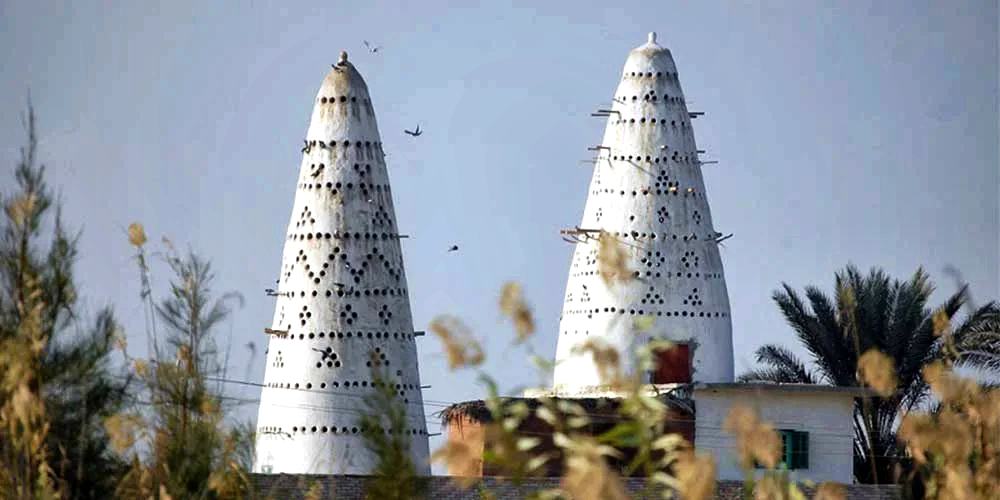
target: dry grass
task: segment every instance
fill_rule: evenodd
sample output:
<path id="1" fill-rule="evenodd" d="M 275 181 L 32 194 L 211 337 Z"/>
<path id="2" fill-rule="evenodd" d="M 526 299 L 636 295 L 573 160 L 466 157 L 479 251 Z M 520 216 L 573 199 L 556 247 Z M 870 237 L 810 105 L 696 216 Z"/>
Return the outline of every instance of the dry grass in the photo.
<path id="1" fill-rule="evenodd" d="M 44 304 L 37 279 L 26 269 L 22 277 L 22 293 L 14 294 L 20 321 L 9 334 L 0 337 L 0 491 L 6 498 L 56 498 L 60 496 L 46 450 L 46 440 L 50 425 L 42 392 L 41 370 L 43 357 L 49 340 L 42 325 Z M 33 217 L 33 200 L 29 197 L 17 197 L 5 206 L 16 229 L 24 230 Z"/>
<path id="2" fill-rule="evenodd" d="M 618 238 L 605 231 L 601 231 L 598 238 L 598 272 L 607 287 L 611 287 L 619 283 L 624 283 L 634 279 L 633 272 L 628 266 L 627 262 L 628 258 L 628 253 L 626 248 Z"/>
<path id="3" fill-rule="evenodd" d="M 713 457 L 702 454 L 697 454 L 693 451 L 686 451 L 680 455 L 674 469 L 676 477 L 677 488 L 682 498 L 686 500 L 708 500 L 714 497 L 716 485 L 716 467 Z"/>
<path id="4" fill-rule="evenodd" d="M 128 225 L 128 239 L 130 244 L 136 247 L 141 247 L 148 241 L 142 224 L 135 222 Z"/>
<path id="5" fill-rule="evenodd" d="M 625 383 L 621 363 L 621 356 L 617 349 L 600 339 L 594 338 L 574 347 L 574 354 L 590 354 L 596 364 L 601 384 L 613 387 L 622 387 Z"/>
<path id="6" fill-rule="evenodd" d="M 824 482 L 818 486 L 815 493 L 814 500 L 845 500 L 847 495 L 846 487 L 842 484 L 829 482 Z"/>
<path id="7" fill-rule="evenodd" d="M 936 363 L 925 368 L 923 372 L 940 404 L 938 412 L 914 412 L 905 417 L 900 427 L 899 434 L 918 467 L 911 479 L 923 480 L 927 498 L 946 498 L 960 500 L 983 500 L 995 498 L 1000 489 L 1000 391 L 985 389 L 973 380 L 956 375 L 943 363 Z"/>
<path id="8" fill-rule="evenodd" d="M 619 475 L 609 468 L 605 458 L 621 455 L 614 447 L 601 444 L 589 436 L 579 435 L 571 437 L 556 432 L 554 436 L 555 444 L 564 451 L 564 471 L 560 486 L 573 498 L 583 500 L 620 500 L 629 498 Z"/>
<path id="9" fill-rule="evenodd" d="M 737 451 L 741 465 L 745 470 L 752 470 L 757 462 L 770 469 L 774 469 L 778 465 L 781 452 L 781 441 L 771 424 L 761 420 L 757 412 L 749 407 L 741 405 L 734 405 L 731 409 L 724 422 L 724 429 L 736 436 Z"/>
<path id="10" fill-rule="evenodd" d="M 871 387 L 878 394 L 883 397 L 889 397 L 895 392 L 898 384 L 895 374 L 894 364 L 892 359 L 876 349 L 870 349 L 861 356 L 858 360 L 858 379 Z"/>
<path id="11" fill-rule="evenodd" d="M 481 345 L 476 341 L 468 327 L 459 319 L 453 316 L 440 316 L 431 321 L 429 328 L 442 342 L 448 361 L 449 369 L 454 370 L 461 368 L 478 366 L 483 363 L 485 356 Z"/>
<path id="12" fill-rule="evenodd" d="M 515 282 L 509 282 L 504 284 L 501 291 L 499 303 L 500 311 L 513 322 L 518 343 L 523 342 L 529 338 L 535 331 L 535 325 L 532 312 L 525 300 L 523 296 L 521 286 Z"/>

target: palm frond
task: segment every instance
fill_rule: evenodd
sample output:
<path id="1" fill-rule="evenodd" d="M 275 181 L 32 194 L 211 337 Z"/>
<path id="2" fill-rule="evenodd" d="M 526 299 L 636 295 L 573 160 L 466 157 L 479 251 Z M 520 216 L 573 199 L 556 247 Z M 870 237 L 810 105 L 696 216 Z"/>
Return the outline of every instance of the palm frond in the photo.
<path id="1" fill-rule="evenodd" d="M 798 359 L 796 355 L 786 348 L 771 344 L 760 347 L 756 352 L 757 362 L 767 365 L 782 372 L 787 375 L 785 382 L 795 383 L 816 384 L 817 382 L 814 376 L 808 370 L 803 362 Z"/>

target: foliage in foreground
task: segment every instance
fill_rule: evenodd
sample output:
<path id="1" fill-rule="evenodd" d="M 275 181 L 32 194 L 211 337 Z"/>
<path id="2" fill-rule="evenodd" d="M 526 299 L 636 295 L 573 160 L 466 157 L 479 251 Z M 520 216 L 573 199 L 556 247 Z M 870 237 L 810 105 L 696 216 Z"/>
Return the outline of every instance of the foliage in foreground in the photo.
<path id="1" fill-rule="evenodd" d="M 165 259 L 174 275 L 170 283 L 170 296 L 148 309 L 156 312 L 151 325 L 164 324 L 166 333 L 165 346 L 154 345 L 152 360 L 135 359 L 131 362 L 140 382 L 144 406 L 108 419 L 107 424 L 117 449 L 130 457 L 131 466 L 118 485 L 118 495 L 125 498 L 147 498 L 153 496 L 180 498 L 245 498 L 250 495 L 249 462 L 245 449 L 253 439 L 249 426 L 227 426 L 221 395 L 210 389 L 207 377 L 218 374 L 219 366 L 212 335 L 214 328 L 229 315 L 228 294 L 213 301 L 211 287 L 213 277 L 209 263 L 190 253 L 182 259 L 169 246 Z M 136 248 L 144 283 L 148 283 L 144 246 L 146 239 L 142 226 L 133 223 L 129 231 L 130 241 Z M 152 301 L 151 294 L 144 290 L 143 299 Z"/>
<path id="2" fill-rule="evenodd" d="M 408 426 L 406 406 L 399 398 L 384 370 L 380 368 L 381 363 L 377 355 L 372 352 L 372 384 L 375 388 L 375 393 L 365 397 L 366 412 L 358 419 L 358 424 L 362 431 L 366 449 L 377 457 L 375 467 L 366 485 L 366 497 L 375 500 L 403 500 L 422 497 L 426 490 L 426 482 L 417 474 L 410 450 L 410 436 L 405 433 Z"/>
<path id="3" fill-rule="evenodd" d="M 108 364 L 119 326 L 110 307 L 100 309 L 89 322 L 79 303 L 74 271 L 77 254 L 77 237 L 70 234 L 62 221 L 61 208 L 45 182 L 45 167 L 38 163 L 34 112 L 29 102 L 26 123 L 28 139 L 14 172 L 16 191 L 3 197 L 5 216 L 0 224 L 0 400 L 3 404 L 0 431 L 0 489 L 15 498 L 44 497 L 58 493 L 69 498 L 107 498 L 113 491 L 115 477 L 121 474 L 123 463 L 109 447 L 102 420 L 124 407 L 128 378 L 114 376 Z"/>

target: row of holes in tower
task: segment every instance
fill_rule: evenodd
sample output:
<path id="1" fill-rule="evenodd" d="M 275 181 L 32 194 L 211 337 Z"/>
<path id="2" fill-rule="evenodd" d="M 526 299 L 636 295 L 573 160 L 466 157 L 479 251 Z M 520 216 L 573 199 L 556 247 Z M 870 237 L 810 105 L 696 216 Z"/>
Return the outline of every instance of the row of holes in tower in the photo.
<path id="1" fill-rule="evenodd" d="M 669 212 L 665 206 L 660 206 L 655 213 L 659 223 L 664 223 L 669 217 Z M 696 224 L 700 224 L 702 217 L 698 210 L 694 210 L 692 213 L 692 219 Z M 595 213 L 596 222 L 600 222 L 603 216 L 603 207 L 598 207 Z M 636 219 L 636 215 L 629 215 L 629 222 L 634 222 Z M 669 187 L 676 186 L 676 182 L 668 182 L 665 184 Z M 657 183 L 658 187 L 661 183 Z"/>
<path id="2" fill-rule="evenodd" d="M 292 426 L 292 434 L 303 433 L 324 433 L 339 434 L 343 435 L 363 433 L 365 432 L 364 428 L 355 426 L 349 427 L 343 426 L 338 428 L 337 426 Z M 427 431 L 415 428 L 405 429 L 392 429 L 379 426 L 373 429 L 379 433 L 409 435 L 428 435 Z M 259 428 L 258 432 L 263 435 L 287 435 L 283 427 L 268 426 Z"/>
<path id="3" fill-rule="evenodd" d="M 362 296 L 367 297 L 405 296 L 406 292 L 404 288 L 372 288 L 338 287 L 337 290 L 328 289 L 322 292 L 318 290 L 313 290 L 309 292 L 303 291 L 296 292 L 294 291 L 284 291 L 277 294 L 280 296 L 293 297 L 298 296 L 302 298 L 308 296 L 315 297 L 324 296 L 329 298 L 335 296 L 340 298 L 347 297 L 361 298 Z"/>
<path id="4" fill-rule="evenodd" d="M 658 223 L 664 223 L 669 218 L 669 214 L 665 207 L 661 206 L 656 212 Z M 694 210 L 691 215 L 692 221 L 696 224 L 700 224 L 702 217 L 698 210 Z M 600 207 L 596 213 L 597 222 L 600 222 L 603 212 Z M 636 215 L 630 215 L 628 221 L 633 223 L 636 219 Z"/>
<path id="5" fill-rule="evenodd" d="M 374 331 L 333 331 L 327 332 L 321 331 L 319 332 L 314 332 L 291 334 L 284 337 L 275 337 L 280 340 L 308 340 L 329 338 L 332 339 L 372 339 L 415 340 L 415 335 L 411 333 L 401 332 Z"/>
<path id="6" fill-rule="evenodd" d="M 665 272 L 646 270 L 648 271 L 639 271 L 637 270 L 633 272 L 633 277 L 637 279 L 644 278 L 664 278 L 713 279 L 722 279 L 722 273 L 678 272 Z M 596 276 L 600 273 L 595 269 L 571 273 L 571 277 L 577 278 L 579 277 Z"/>
<path id="7" fill-rule="evenodd" d="M 665 300 L 661 294 L 656 291 L 655 286 L 649 286 L 645 297 L 641 300 L 641 304 L 646 305 L 665 305 Z M 690 294 L 683 300 L 682 305 L 689 306 L 699 307 L 704 305 L 697 288 L 693 288 Z M 590 302 L 590 297 L 585 284 L 580 284 L 582 291 L 582 296 L 581 303 L 586 303 Z M 564 303 L 567 304 L 575 302 L 573 292 L 568 292 Z M 609 312 L 607 307 L 604 312 Z"/>
<path id="8" fill-rule="evenodd" d="M 372 169 L 370 164 L 353 163 L 351 168 L 359 177 L 366 178 L 370 178 Z M 309 167 L 309 176 L 312 178 L 317 178 L 324 173 L 326 167 L 326 163 L 311 163 Z M 336 164 L 331 164 L 331 168 L 335 168 Z M 303 187 L 307 184 L 299 184 L 299 187 Z"/>
<path id="9" fill-rule="evenodd" d="M 673 97 L 666 95 L 662 98 L 663 104 L 670 105 L 680 105 L 685 104 L 684 98 L 678 97 Z M 642 96 L 642 101 L 651 102 L 659 102 L 661 98 L 657 96 L 655 90 L 651 90 Z M 634 103 L 640 101 L 640 96 L 636 95 L 630 96 L 618 96 L 614 99 L 620 103 L 624 104 L 630 101 Z"/>
<path id="10" fill-rule="evenodd" d="M 348 240 L 352 239 L 359 240 L 391 240 L 400 238 L 399 233 L 389 233 L 353 232 L 355 233 L 345 232 L 341 233 L 339 231 L 332 233 L 326 232 L 290 233 L 289 239 L 301 241 L 310 240 L 337 239 Z"/>
<path id="11" fill-rule="evenodd" d="M 355 96 L 347 97 L 349 96 L 322 96 L 317 99 L 322 104 L 332 104 L 336 103 L 359 102 L 358 98 Z M 364 98 L 360 101 L 365 104 L 370 104 L 369 99 Z"/>
<path id="12" fill-rule="evenodd" d="M 315 364 L 316 368 L 338 368 L 342 367 L 342 363 L 332 348 L 328 346 L 324 349 L 313 347 L 312 350 L 318 359 Z M 371 357 L 366 363 L 366 367 L 372 367 L 389 366 L 390 362 L 387 358 L 386 353 L 381 351 L 381 348 L 376 347 L 375 351 Z M 284 359 L 281 351 L 279 350 L 274 358 L 271 365 L 276 368 L 284 368 Z M 295 383 L 294 389 L 299 389 L 299 384 Z M 312 389 L 311 383 L 305 388 Z"/>
<path id="13" fill-rule="evenodd" d="M 639 309 L 640 310 L 611 307 L 603 307 L 605 308 L 581 309 L 563 309 L 562 317 L 580 315 L 586 315 L 588 319 L 592 319 L 595 314 L 607 313 L 612 315 L 616 314 L 623 315 L 627 314 L 631 315 L 665 317 L 707 318 L 724 318 L 728 317 L 728 313 L 724 311 L 715 311 L 715 312 L 679 310 L 667 311 L 658 311 Z"/>
<path id="14" fill-rule="evenodd" d="M 667 126 L 668 124 L 667 120 L 662 118 L 658 119 L 654 117 L 651 118 L 641 117 L 637 120 L 636 118 L 627 118 L 629 119 L 622 118 L 614 121 L 613 123 L 617 125 L 624 124 L 633 124 L 638 123 L 641 125 L 654 125 L 658 124 L 662 126 Z M 685 130 L 690 126 L 687 122 L 683 120 L 679 122 L 675 120 L 670 120 L 669 125 L 675 129 L 680 128 L 681 130 Z"/>
<path id="15" fill-rule="evenodd" d="M 672 183 L 658 188 L 652 186 L 644 187 L 638 190 L 634 189 L 632 191 L 609 188 L 591 190 L 591 194 L 595 195 L 602 194 L 617 194 L 620 196 L 628 196 L 630 193 L 632 197 L 643 196 L 667 196 L 672 195 L 695 199 L 704 198 L 704 194 L 692 187 L 688 187 L 682 190 L 676 181 Z"/>
<path id="16" fill-rule="evenodd" d="M 375 115 L 373 107 L 368 99 L 359 99 L 354 96 L 349 97 L 347 96 L 338 96 L 327 97 L 325 96 L 318 99 L 320 104 L 330 105 L 337 104 L 341 104 L 344 106 L 337 106 L 332 110 L 339 110 L 345 113 L 349 110 L 353 116 L 362 117 L 361 111 L 363 108 L 368 117 L 374 118 Z M 330 110 L 330 108 L 324 107 L 324 110 Z"/>
<path id="17" fill-rule="evenodd" d="M 363 200 L 369 203 L 373 203 L 372 194 L 386 193 L 390 193 L 391 190 L 388 184 L 376 184 L 361 182 L 356 185 L 352 182 L 345 183 L 328 181 L 325 184 L 321 182 L 309 183 L 299 183 L 298 188 L 302 190 L 311 190 L 324 189 L 329 190 L 329 194 L 335 196 L 339 194 L 349 194 L 357 187 L 357 193 L 361 196 Z"/>
<path id="18" fill-rule="evenodd" d="M 284 266 L 284 275 L 286 283 L 298 265 L 302 265 L 305 276 L 315 284 L 320 284 L 323 278 L 327 276 L 329 271 L 333 273 L 331 266 L 339 266 L 347 272 L 335 273 L 342 276 L 347 273 L 356 284 L 360 284 L 362 278 L 366 275 L 367 271 L 382 268 L 398 285 L 402 275 L 402 265 L 400 261 L 395 267 L 388 257 L 376 247 L 372 247 L 360 264 L 351 264 L 346 251 L 342 251 L 339 246 L 335 246 L 327 256 L 326 262 L 322 262 L 319 268 L 315 268 L 308 260 L 308 256 L 303 249 L 300 249 L 292 264 Z M 334 285 L 338 287 L 338 297 L 350 296 L 358 292 L 353 287 L 335 282 Z M 392 288 L 387 288 L 393 296 Z"/>
<path id="19" fill-rule="evenodd" d="M 611 155 L 610 159 L 613 161 L 626 161 L 631 163 L 637 161 L 644 161 L 651 164 L 658 164 L 662 161 L 664 164 L 669 160 L 679 164 L 698 164 L 697 157 L 697 153 L 691 153 L 681 154 L 681 152 L 675 150 L 669 156 L 635 155 Z M 598 158 L 599 161 L 603 158 Z"/>
<path id="20" fill-rule="evenodd" d="M 607 231 L 607 234 L 624 239 L 632 238 L 634 240 L 648 239 L 655 240 L 670 240 L 686 242 L 700 241 L 712 241 L 721 234 L 709 234 L 701 238 L 695 233 L 691 233 L 686 235 L 682 235 L 670 233 L 650 233 L 635 231 L 627 232 L 611 231 Z"/>
<path id="21" fill-rule="evenodd" d="M 678 78 L 678 73 L 676 72 L 624 72 L 623 79 L 628 77 L 637 78 L 660 78 L 662 77 L 669 81 L 677 82 Z"/>
<path id="22" fill-rule="evenodd" d="M 315 384 L 310 382 L 306 383 L 271 382 L 264 385 L 269 388 L 297 390 L 301 390 L 317 392 L 325 392 L 329 394 L 337 395 L 339 393 L 325 390 L 329 387 L 332 389 L 344 389 L 348 390 L 356 388 L 360 389 L 377 388 L 377 381 L 369 382 L 365 380 L 358 381 L 338 381 L 322 382 Z M 389 386 L 395 390 L 395 394 L 404 398 L 407 391 L 412 391 L 419 390 L 418 386 L 414 384 L 400 384 L 389 384 Z M 341 393 L 340 394 L 345 395 L 348 393 Z"/>
<path id="23" fill-rule="evenodd" d="M 345 154 L 351 152 L 353 147 L 353 151 L 358 159 L 376 160 L 385 156 L 382 147 L 382 143 L 377 141 L 340 141 L 306 140 L 307 145 L 303 152 L 311 155 L 314 151 L 329 150 L 333 153 L 337 151 L 338 143 Z"/>
<path id="24" fill-rule="evenodd" d="M 344 382 L 334 381 L 330 383 L 330 387 L 334 388 L 369 387 L 378 387 L 375 382 L 363 381 L 346 381 Z M 312 383 L 303 384 L 301 389 L 299 383 L 267 383 L 267 387 L 299 390 L 303 389 L 310 390 L 314 388 Z M 331 347 L 327 347 L 328 350 L 313 348 L 314 352 L 320 354 L 324 352 L 326 357 L 320 360 L 321 363 L 326 363 L 328 359 L 334 363 L 327 368 L 333 368 L 342 366 L 339 362 L 333 361 L 335 356 Z M 284 368 L 285 364 L 282 351 L 278 350 L 272 362 L 271 366 L 275 368 Z M 396 389 L 410 390 L 418 388 L 412 384 L 406 386 L 403 384 L 396 384 Z M 327 389 L 327 383 L 323 382 L 318 385 L 319 389 Z M 375 360 L 385 360 L 385 354 L 379 352 L 380 357 Z M 402 370 L 397 370 L 396 375 L 402 378 L 403 374 Z M 323 368 L 318 363 L 317 368 Z M 379 351 L 380 347 L 375 349 Z"/>

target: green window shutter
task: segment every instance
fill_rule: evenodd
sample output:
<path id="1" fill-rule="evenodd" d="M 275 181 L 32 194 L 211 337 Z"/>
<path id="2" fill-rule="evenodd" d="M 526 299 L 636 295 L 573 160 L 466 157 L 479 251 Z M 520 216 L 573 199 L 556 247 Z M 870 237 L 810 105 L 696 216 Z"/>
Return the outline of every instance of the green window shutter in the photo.
<path id="1" fill-rule="evenodd" d="M 786 429 L 777 429 L 776 431 L 781 441 L 781 448 L 777 468 L 790 468 L 791 464 L 792 434 L 793 431 Z"/>
<path id="2" fill-rule="evenodd" d="M 792 448 L 790 466 L 791 469 L 809 469 L 809 433 L 802 431 L 793 431 L 791 438 Z"/>
<path id="3" fill-rule="evenodd" d="M 809 469 L 808 432 L 785 429 L 776 429 L 781 441 L 781 453 L 778 468 L 795 469 Z M 755 461 L 754 468 L 763 468 L 763 466 Z"/>

